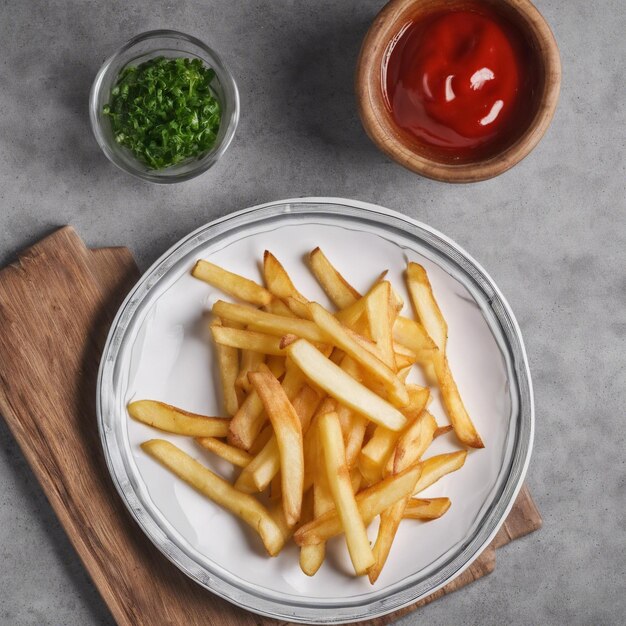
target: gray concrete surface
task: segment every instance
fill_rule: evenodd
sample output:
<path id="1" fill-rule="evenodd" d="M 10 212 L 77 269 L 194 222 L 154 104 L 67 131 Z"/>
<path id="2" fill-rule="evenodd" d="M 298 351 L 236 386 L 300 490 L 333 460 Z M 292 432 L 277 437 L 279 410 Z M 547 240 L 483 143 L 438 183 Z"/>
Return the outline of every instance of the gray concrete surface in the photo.
<path id="1" fill-rule="evenodd" d="M 495 574 L 402 620 L 402 624 L 623 624 L 626 619 L 626 481 L 624 415 L 626 308 L 626 72 L 626 6 L 623 0 L 537 0 L 560 43 L 564 73 L 560 106 L 547 136 L 531 156 L 499 179 L 470 186 L 451 186 L 421 179 L 389 161 L 370 144 L 356 118 L 352 89 L 352 74 L 360 41 L 382 1 L 170 1 L 84 2 L 67 0 L 0 2 L 0 263 L 5 264 L 22 248 L 61 224 L 72 223 L 90 246 L 127 245 L 143 269 L 185 233 L 214 218 L 255 203 L 298 195 L 335 195 L 373 201 L 416 217 L 454 238 L 486 267 L 509 300 L 523 329 L 535 384 L 537 415 L 536 441 L 528 481 L 546 523 L 541 531 L 500 551 Z M 100 64 L 117 46 L 136 33 L 163 26 L 194 33 L 222 53 L 238 79 L 242 103 L 241 125 L 232 148 L 214 170 L 191 182 L 166 188 L 136 181 L 110 166 L 91 137 L 87 112 L 88 88 Z M 89 580 L 4 423 L 0 420 L 0 623 L 9 625 L 112 624 L 112 619 Z"/>

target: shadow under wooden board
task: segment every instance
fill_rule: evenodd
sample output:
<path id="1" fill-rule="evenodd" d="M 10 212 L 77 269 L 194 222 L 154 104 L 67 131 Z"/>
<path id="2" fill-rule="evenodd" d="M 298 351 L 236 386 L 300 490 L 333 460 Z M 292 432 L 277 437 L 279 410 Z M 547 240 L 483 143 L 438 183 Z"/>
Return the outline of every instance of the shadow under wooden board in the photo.
<path id="1" fill-rule="evenodd" d="M 126 626 L 165 624 L 244 626 L 274 625 L 278 622 L 248 613 L 211 594 L 187 578 L 152 545 L 128 514 L 111 481 L 101 449 L 95 414 L 96 380 L 100 357 L 111 321 L 123 299 L 140 274 L 129 251 L 125 248 L 87 249 L 72 227 L 64 227 L 22 253 L 18 261 L 0 272 L 0 410 L 83 563 L 118 624 Z M 368 622 L 371 626 L 381 626 L 429 602 L 494 571 L 496 548 L 539 528 L 542 520 L 527 489 L 523 488 L 504 526 L 482 555 L 457 579 L 425 600 L 391 615 Z"/>

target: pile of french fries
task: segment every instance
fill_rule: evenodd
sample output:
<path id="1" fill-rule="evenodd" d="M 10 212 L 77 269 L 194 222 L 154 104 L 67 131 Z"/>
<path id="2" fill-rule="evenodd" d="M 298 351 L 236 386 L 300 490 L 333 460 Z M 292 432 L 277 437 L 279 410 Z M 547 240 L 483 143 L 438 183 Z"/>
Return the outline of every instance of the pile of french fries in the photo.
<path id="1" fill-rule="evenodd" d="M 215 344 L 226 417 L 201 416 L 150 399 L 133 402 L 127 408 L 133 418 L 160 430 L 194 437 L 198 445 L 241 469 L 233 485 L 166 440 L 155 439 L 142 443 L 142 449 L 191 486 L 250 525 L 258 533 L 269 555 L 276 556 L 291 537 L 300 548 L 301 571 L 313 576 L 324 562 L 326 541 L 343 533 L 355 573 L 376 582 L 388 556 L 401 519 L 433 520 L 445 514 L 451 504 L 447 497 L 428 499 L 414 497 L 443 476 L 464 466 L 468 447 L 479 448 L 484 446 L 463 404 L 446 358 L 447 325 L 436 301 L 425 269 L 417 263 L 408 263 L 406 281 L 416 319 L 401 314 L 405 305 L 383 273 L 364 296 L 355 290 L 329 261 L 319 247 L 309 254 L 309 267 L 337 310 L 331 311 L 301 295 L 277 258 L 266 250 L 263 262 L 264 286 L 201 259 L 194 267 L 192 274 L 240 302 L 216 301 L 210 328 Z M 437 386 L 451 425 L 439 425 L 429 411 L 431 389 L 406 382 L 414 366 L 422 368 L 428 381 Z M 433 440 L 453 429 L 461 446 L 456 452 L 423 458 Z M 373 547 L 368 539 L 367 526 L 379 516 L 379 529 Z"/>

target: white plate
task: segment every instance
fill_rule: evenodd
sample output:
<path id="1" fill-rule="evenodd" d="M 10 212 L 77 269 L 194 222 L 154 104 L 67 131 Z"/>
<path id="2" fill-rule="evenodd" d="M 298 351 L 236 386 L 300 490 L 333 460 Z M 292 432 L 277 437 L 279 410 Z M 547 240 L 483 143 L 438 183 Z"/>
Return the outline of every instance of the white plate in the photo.
<path id="1" fill-rule="evenodd" d="M 277 618 L 318 623 L 338 623 L 375 617 L 395 610 L 429 594 L 462 572 L 489 542 L 505 518 L 522 483 L 532 445 L 534 419 L 530 379 L 521 335 L 508 305 L 482 268 L 455 244 L 438 233 L 399 214 L 359 202 L 330 199 L 286 200 L 242 211 L 207 225 L 174 246 L 145 274 L 123 304 L 111 330 L 101 366 L 98 393 L 99 424 L 108 465 L 120 494 L 146 534 L 179 568 L 208 589 L 249 610 Z M 168 439 L 228 478 L 234 475 L 227 465 L 185 438 L 161 433 L 128 418 L 125 407 L 131 400 L 156 399 L 199 413 L 220 415 L 221 406 L 211 345 L 202 315 L 223 294 L 189 275 L 197 258 L 203 258 L 260 281 L 259 263 L 266 248 L 280 258 L 299 289 L 310 298 L 327 304 L 327 300 L 307 268 L 303 257 L 318 244 L 357 289 L 365 291 L 384 268 L 408 304 L 403 275 L 408 259 L 424 264 L 449 327 L 448 357 L 462 396 L 487 447 L 471 452 L 464 467 L 430 487 L 423 496 L 450 496 L 453 506 L 442 519 L 426 523 L 403 522 L 384 570 L 374 587 L 364 578 L 354 579 L 343 538 L 330 542 L 327 559 L 316 576 L 309 578 L 299 570 L 297 549 L 291 546 L 273 560 L 266 556 L 258 538 L 235 518 L 195 492 L 141 451 L 138 444 L 155 436 Z M 459 449 L 453 433 L 435 441 L 427 455 Z M 440 424 L 448 422 L 437 397 L 431 409 Z M 375 538 L 376 524 L 372 524 L 369 537 Z"/>

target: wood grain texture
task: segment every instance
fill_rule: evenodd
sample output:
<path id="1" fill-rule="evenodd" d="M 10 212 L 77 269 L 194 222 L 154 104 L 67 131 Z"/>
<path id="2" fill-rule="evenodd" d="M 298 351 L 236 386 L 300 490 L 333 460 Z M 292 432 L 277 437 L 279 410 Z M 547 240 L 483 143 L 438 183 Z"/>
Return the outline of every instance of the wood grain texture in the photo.
<path id="1" fill-rule="evenodd" d="M 264 619 L 236 608 L 193 583 L 159 553 L 130 518 L 109 477 L 101 450 L 95 416 L 96 379 L 99 360 L 109 326 L 121 301 L 139 275 L 129 251 L 121 247 L 89 251 L 71 228 L 65 227 L 24 252 L 17 263 L 0 271 L 0 411 L 34 472 L 73 545 L 119 625 L 170 625 L 276 626 L 278 622 Z M 431 597 L 392 615 L 369 622 L 370 626 L 382 626 L 416 608 L 490 573 L 495 565 L 495 548 L 539 527 L 542 521 L 528 492 L 524 488 L 497 538 L 464 574 Z"/>

